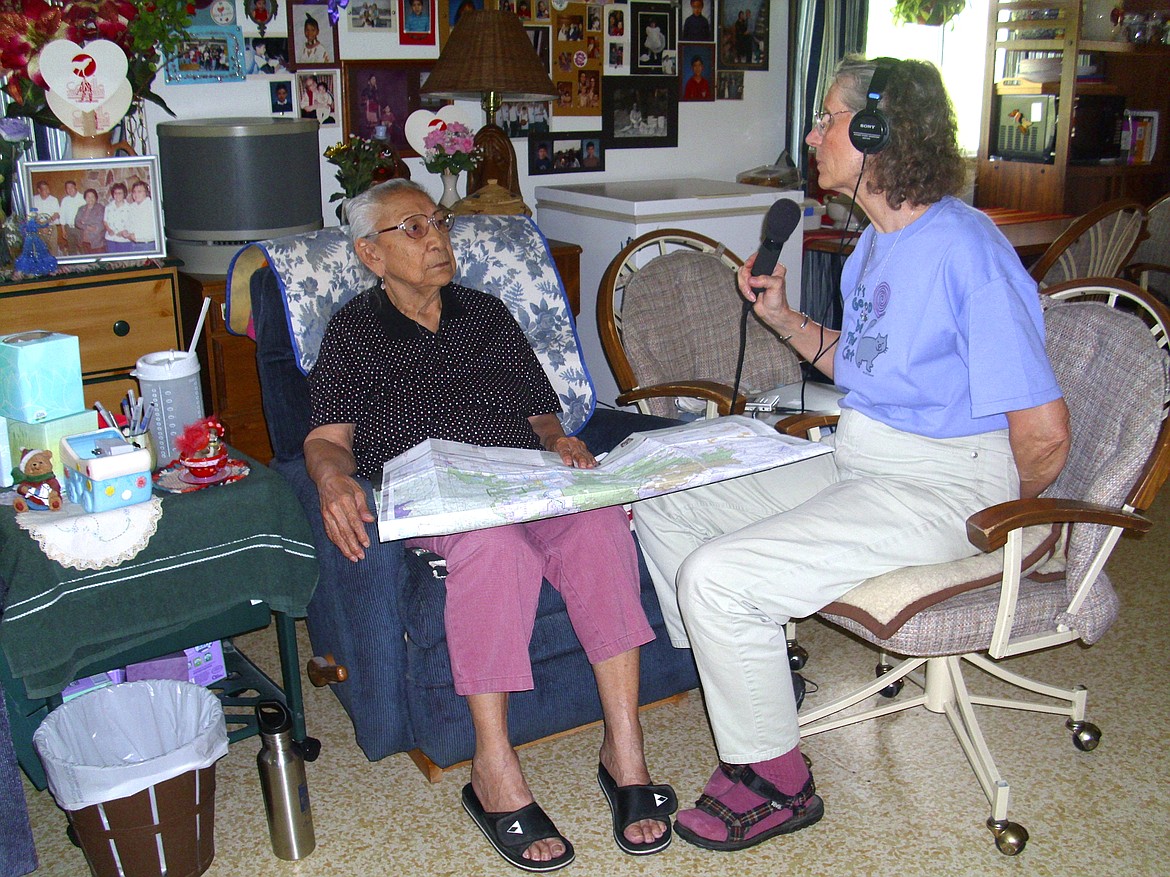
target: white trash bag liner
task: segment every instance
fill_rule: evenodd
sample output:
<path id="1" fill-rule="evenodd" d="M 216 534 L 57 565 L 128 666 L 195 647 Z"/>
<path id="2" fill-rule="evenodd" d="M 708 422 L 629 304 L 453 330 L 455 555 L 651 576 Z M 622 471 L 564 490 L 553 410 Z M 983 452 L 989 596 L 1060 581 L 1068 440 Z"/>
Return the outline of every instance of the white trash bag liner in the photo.
<path id="1" fill-rule="evenodd" d="M 126 797 L 184 773 L 210 766 L 229 751 L 223 708 L 215 695 L 200 685 L 176 680 L 143 680 L 99 689 L 66 703 L 49 713 L 32 737 L 45 769 L 49 787 L 60 808 L 71 811 Z"/>

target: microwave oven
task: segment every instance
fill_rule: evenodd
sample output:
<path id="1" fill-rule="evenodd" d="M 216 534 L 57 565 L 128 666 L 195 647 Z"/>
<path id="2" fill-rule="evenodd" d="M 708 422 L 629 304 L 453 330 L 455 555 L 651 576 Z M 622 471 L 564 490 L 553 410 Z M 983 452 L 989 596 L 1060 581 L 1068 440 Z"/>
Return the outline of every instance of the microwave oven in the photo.
<path id="1" fill-rule="evenodd" d="M 1007 159 L 1051 163 L 1054 157 L 1057 121 L 1060 109 L 1058 96 L 1046 94 L 1001 93 L 995 96 L 995 124 L 992 155 Z M 1074 97 L 1069 156 L 1070 163 L 1101 164 L 1121 157 L 1121 138 L 1126 98 L 1119 95 L 1081 94 Z"/>

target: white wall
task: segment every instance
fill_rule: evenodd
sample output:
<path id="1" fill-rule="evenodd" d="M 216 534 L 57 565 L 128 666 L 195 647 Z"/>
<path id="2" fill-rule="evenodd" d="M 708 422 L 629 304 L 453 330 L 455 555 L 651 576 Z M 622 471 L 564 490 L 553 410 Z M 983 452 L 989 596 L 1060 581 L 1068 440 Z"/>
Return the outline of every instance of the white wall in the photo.
<path id="1" fill-rule="evenodd" d="M 731 181 L 738 172 L 773 162 L 783 149 L 784 111 L 786 88 L 787 0 L 776 0 L 771 5 L 770 36 L 770 71 L 745 71 L 744 100 L 679 104 L 679 144 L 677 148 L 608 150 L 604 173 L 546 174 L 530 179 L 527 174 L 527 146 L 523 140 L 512 141 L 518 153 L 522 192 L 529 207 L 535 209 L 534 186 L 679 177 L 701 177 Z M 180 119 L 270 116 L 269 77 L 258 77 L 241 83 L 166 85 L 160 73 L 154 88 Z M 402 47 L 394 43 L 392 52 L 369 51 L 360 34 L 349 33 L 343 23 L 339 32 L 343 60 L 379 58 L 436 58 L 436 47 Z M 341 189 L 334 178 L 335 167 L 322 159 L 323 214 L 326 224 L 336 224 L 335 205 L 328 196 Z M 426 171 L 420 158 L 407 159 L 413 178 L 437 198 L 441 192 L 440 178 Z M 553 132 L 600 129 L 600 118 L 553 117 Z M 152 149 L 158 147 L 153 133 L 158 122 L 170 118 L 160 108 L 147 103 L 147 117 Z M 342 139 L 342 127 L 323 128 L 320 137 L 321 151 Z M 270 26 L 267 36 L 285 36 L 283 30 Z M 254 30 L 244 29 L 245 37 L 258 35 Z M 237 19 L 251 25 L 241 14 Z"/>

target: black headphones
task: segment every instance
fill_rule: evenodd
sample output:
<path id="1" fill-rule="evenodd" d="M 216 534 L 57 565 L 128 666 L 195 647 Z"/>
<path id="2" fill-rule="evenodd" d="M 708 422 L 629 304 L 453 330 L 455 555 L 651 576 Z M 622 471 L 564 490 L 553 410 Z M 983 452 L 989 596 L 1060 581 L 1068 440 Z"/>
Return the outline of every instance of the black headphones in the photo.
<path id="1" fill-rule="evenodd" d="M 883 96 L 888 78 L 892 68 L 890 59 L 881 59 L 877 63 L 867 91 L 867 100 L 866 107 L 854 115 L 850 123 L 848 132 L 850 141 L 854 148 L 865 155 L 872 155 L 882 151 L 890 142 L 890 127 L 886 116 L 878 107 Z"/>

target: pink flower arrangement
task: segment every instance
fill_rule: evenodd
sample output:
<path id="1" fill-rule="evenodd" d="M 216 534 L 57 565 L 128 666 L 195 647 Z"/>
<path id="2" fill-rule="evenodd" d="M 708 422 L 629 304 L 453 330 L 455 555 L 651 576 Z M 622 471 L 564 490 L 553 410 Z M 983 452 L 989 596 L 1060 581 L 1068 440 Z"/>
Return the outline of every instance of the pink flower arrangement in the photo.
<path id="1" fill-rule="evenodd" d="M 446 123 L 438 121 L 424 137 L 424 162 L 428 171 L 434 173 L 470 171 L 476 166 L 480 157 L 480 150 L 475 147 L 473 133 L 464 125 L 457 122 Z"/>

